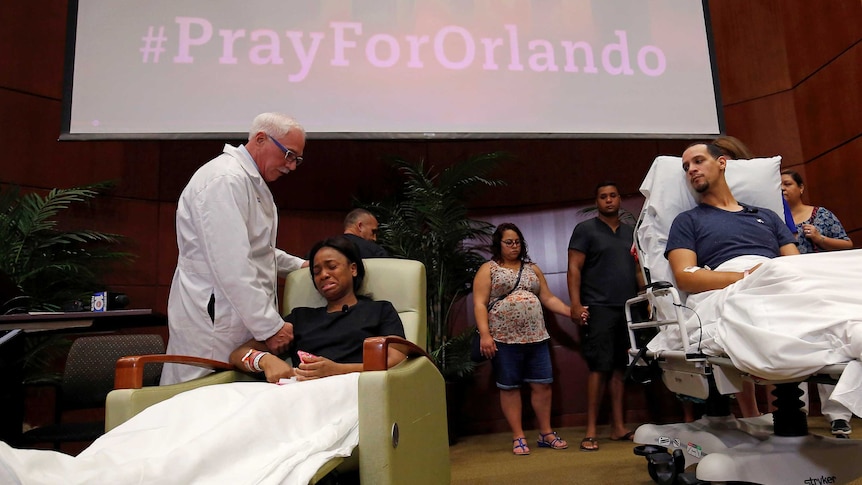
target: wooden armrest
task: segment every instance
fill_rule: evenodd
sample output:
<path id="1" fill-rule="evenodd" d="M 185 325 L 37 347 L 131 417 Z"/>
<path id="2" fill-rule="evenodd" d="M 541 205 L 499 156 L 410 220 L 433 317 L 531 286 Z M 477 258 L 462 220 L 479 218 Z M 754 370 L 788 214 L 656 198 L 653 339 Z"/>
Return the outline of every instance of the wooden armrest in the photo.
<path id="1" fill-rule="evenodd" d="M 387 336 L 383 337 L 370 337 L 365 339 L 363 346 L 363 371 L 374 371 L 387 370 L 388 366 L 388 347 L 391 346 L 410 357 L 419 356 L 424 356 L 430 359 L 432 358 L 426 351 L 415 344 L 403 338 L 395 336 Z"/>
<path id="2" fill-rule="evenodd" d="M 115 367 L 115 389 L 139 389 L 143 387 L 143 374 L 145 364 L 154 363 L 177 363 L 207 368 L 217 370 L 230 370 L 235 368 L 232 364 L 198 357 L 161 354 L 152 354 L 154 355 L 131 356 L 123 357 L 118 360 Z"/>
<path id="3" fill-rule="evenodd" d="M 143 387 L 143 373 L 145 364 L 156 363 L 176 363 L 201 367 L 217 370 L 231 370 L 235 369 L 232 364 L 198 357 L 161 354 L 133 356 L 122 357 L 118 360 L 115 367 L 115 389 L 139 389 Z M 395 336 L 370 337 L 365 340 L 363 346 L 363 370 L 369 371 L 376 370 L 388 370 L 388 347 L 391 346 L 404 353 L 409 357 L 420 356 L 431 358 L 426 351 L 408 340 Z"/>

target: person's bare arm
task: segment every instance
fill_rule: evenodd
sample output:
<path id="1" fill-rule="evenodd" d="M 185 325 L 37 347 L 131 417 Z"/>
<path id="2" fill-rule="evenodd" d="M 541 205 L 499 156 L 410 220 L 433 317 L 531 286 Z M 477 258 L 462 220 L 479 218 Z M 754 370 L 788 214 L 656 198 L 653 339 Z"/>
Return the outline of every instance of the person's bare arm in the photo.
<path id="1" fill-rule="evenodd" d="M 479 269 L 474 277 L 473 286 L 473 299 L 474 315 L 480 337 L 480 353 L 487 358 L 493 358 L 496 352 L 496 346 L 490 333 L 488 313 L 488 304 L 490 300 L 491 275 L 490 270 L 490 263 L 486 262 Z"/>
<path id="2" fill-rule="evenodd" d="M 240 346 L 231 353 L 229 358 L 231 363 L 237 368 L 245 372 L 260 372 L 255 369 L 253 365 L 256 358 L 257 362 L 258 366 L 265 375 L 268 382 L 277 382 L 282 378 L 289 378 L 294 375 L 292 366 L 277 356 L 268 352 L 268 347 L 264 342 L 249 340 L 247 343 Z"/>
<path id="3" fill-rule="evenodd" d="M 538 266 L 532 263 L 532 268 L 536 274 L 539 280 L 540 286 L 538 297 L 543 306 L 547 308 L 553 312 L 569 318 L 571 317 L 571 308 L 556 296 L 553 294 L 548 285 L 546 279 Z"/>
<path id="4" fill-rule="evenodd" d="M 802 233 L 799 237 L 806 237 L 811 240 L 813 244 L 824 250 L 830 251 L 833 250 L 844 250 L 853 248 L 853 242 L 849 239 L 833 238 L 825 236 L 816 225 L 810 224 L 802 224 Z"/>
<path id="5" fill-rule="evenodd" d="M 724 288 L 737 281 L 741 280 L 745 276 L 744 272 L 713 271 L 705 268 L 697 269 L 697 257 L 695 252 L 688 249 L 677 248 L 668 253 L 668 258 L 678 289 L 690 293 L 695 293 Z"/>
<path id="6" fill-rule="evenodd" d="M 779 252 L 781 256 L 796 255 L 800 254 L 797 247 L 795 243 L 789 243 L 779 248 Z"/>
<path id="7" fill-rule="evenodd" d="M 314 379 L 335 375 L 345 374 L 353 372 L 361 372 L 363 369 L 363 363 L 358 363 L 340 364 L 324 357 L 314 356 L 301 363 L 294 371 L 298 381 Z"/>
<path id="8" fill-rule="evenodd" d="M 568 249 L 567 285 L 571 303 L 570 310 L 570 315 L 571 319 L 580 325 L 586 325 L 589 317 L 588 307 L 583 306 L 580 299 L 581 279 L 583 267 L 586 259 L 585 253 L 572 249 Z"/>
<path id="9" fill-rule="evenodd" d="M 645 288 L 646 284 L 642 268 L 639 261 L 639 258 L 636 258 L 635 265 L 635 276 L 638 288 L 641 289 Z"/>

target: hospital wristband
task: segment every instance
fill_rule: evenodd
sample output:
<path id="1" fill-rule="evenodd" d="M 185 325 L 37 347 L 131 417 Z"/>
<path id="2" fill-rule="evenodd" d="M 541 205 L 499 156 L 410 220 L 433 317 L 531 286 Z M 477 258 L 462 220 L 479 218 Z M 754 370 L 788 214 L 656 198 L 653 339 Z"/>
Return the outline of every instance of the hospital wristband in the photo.
<path id="1" fill-rule="evenodd" d="M 255 349 L 252 348 L 248 350 L 248 352 L 242 357 L 241 361 L 248 371 L 252 371 L 251 363 L 250 362 L 250 358 L 255 350 Z"/>
<path id="2" fill-rule="evenodd" d="M 259 366 L 260 359 L 265 355 L 269 354 L 269 352 L 258 352 L 254 357 L 252 366 L 255 371 L 260 372 L 264 370 Z"/>

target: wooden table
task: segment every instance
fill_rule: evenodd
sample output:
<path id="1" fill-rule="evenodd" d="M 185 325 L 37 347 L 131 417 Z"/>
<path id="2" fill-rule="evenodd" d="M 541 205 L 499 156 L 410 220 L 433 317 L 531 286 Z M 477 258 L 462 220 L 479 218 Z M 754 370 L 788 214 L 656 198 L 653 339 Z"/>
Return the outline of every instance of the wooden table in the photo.
<path id="1" fill-rule="evenodd" d="M 80 312 L 43 312 L 6 315 L 0 316 L 0 331 L 19 329 L 27 333 L 51 330 L 65 330 L 74 329 L 78 331 L 83 329 L 98 330 L 112 330 L 129 327 L 150 326 L 160 326 L 166 324 L 166 317 L 150 309 L 130 309 L 99 312 L 84 311 Z"/>

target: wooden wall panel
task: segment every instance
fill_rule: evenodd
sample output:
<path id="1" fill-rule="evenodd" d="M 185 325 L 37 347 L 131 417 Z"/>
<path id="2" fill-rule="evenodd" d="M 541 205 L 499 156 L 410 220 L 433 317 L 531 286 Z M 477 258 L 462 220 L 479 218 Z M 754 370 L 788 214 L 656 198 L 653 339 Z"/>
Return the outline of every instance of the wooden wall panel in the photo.
<path id="1" fill-rule="evenodd" d="M 12 90 L 28 92 L 41 96 L 59 100 L 62 94 L 62 84 L 66 23 L 67 2 L 52 0 L 29 0 L 27 1 L 8 1 L 0 2 L 0 19 L 3 19 L 3 25 L 0 29 L 0 59 L 3 59 L 3 66 L 0 70 L 0 87 Z M 12 112 L 19 117 L 25 112 Z"/>
<path id="2" fill-rule="evenodd" d="M 788 52 L 787 60 L 791 83 L 796 85 L 841 54 L 850 46 L 862 39 L 862 2 L 850 0 L 813 2 L 809 0 L 774 0 L 782 11 L 780 17 L 784 26 L 786 48 Z"/>
<path id="3" fill-rule="evenodd" d="M 204 140 L 158 141 L 158 174 L 159 186 L 158 199 L 162 201 L 176 202 L 185 186 L 195 171 L 205 163 L 222 153 L 225 144 L 238 145 L 243 141 L 231 140 L 220 141 Z"/>
<path id="4" fill-rule="evenodd" d="M 118 249 L 132 253 L 136 256 L 130 265 L 118 265 L 108 277 L 107 285 L 144 286 L 154 286 L 157 282 L 157 269 L 159 229 L 158 224 L 158 206 L 157 202 L 111 197 L 101 197 L 94 200 L 91 204 L 72 207 L 64 216 L 62 227 L 87 228 L 117 234 L 123 239 Z"/>
<path id="5" fill-rule="evenodd" d="M 158 285 L 165 286 L 170 286 L 177 263 L 178 253 L 175 218 L 177 204 L 174 202 L 160 202 L 159 207 L 158 234 L 158 260 L 157 279 Z"/>
<path id="6" fill-rule="evenodd" d="M 319 212 L 294 210 L 280 211 L 277 241 L 277 246 L 287 252 L 303 258 L 307 257 L 308 251 L 314 243 L 326 238 L 338 235 L 343 233 L 343 220 L 350 207 L 342 211 L 323 211 Z"/>
<path id="7" fill-rule="evenodd" d="M 166 305 L 163 304 L 158 295 L 158 286 L 125 285 L 117 284 L 112 284 L 109 289 L 112 291 L 124 293 L 129 297 L 129 304 L 127 308 L 144 308 L 151 309 L 162 314 L 166 314 Z M 130 333 L 152 333 L 150 332 L 139 332 L 136 330 Z M 163 336 L 167 337 L 166 329 Z"/>
<path id="8" fill-rule="evenodd" d="M 169 296 L 170 286 L 160 285 L 156 287 L 156 300 L 152 307 L 153 310 L 162 314 L 163 315 L 167 315 L 167 305 Z M 167 328 L 165 331 L 167 332 Z"/>
<path id="9" fill-rule="evenodd" d="M 61 113 L 60 101 L 0 89 L 0 112 L 7 113 L 0 135 L 0 143 L 4 147 L 3 168 L 0 172 L 0 181 L 13 183 L 26 187 L 51 188 L 57 187 L 65 188 L 110 180 L 116 181 L 115 194 L 124 197 L 150 199 L 156 198 L 159 181 L 156 155 L 151 142 L 58 142 Z"/>
<path id="10" fill-rule="evenodd" d="M 808 160 L 821 155 L 838 146 L 862 135 L 862 66 L 862 41 L 848 50 L 804 81 L 794 92 L 796 112 L 799 128 L 799 138 L 804 150 L 804 158 Z"/>
<path id="11" fill-rule="evenodd" d="M 789 89 L 792 85 L 787 65 L 787 54 L 784 39 L 784 25 L 780 22 L 781 4 L 783 0 L 723 0 L 709 2 L 717 69 L 720 74 L 722 101 L 725 106 Z"/>
<path id="12" fill-rule="evenodd" d="M 804 158 L 799 136 L 793 92 L 787 91 L 725 107 L 727 132 L 741 139 L 756 155 L 769 156 L 779 154 L 791 164 Z"/>
<path id="13" fill-rule="evenodd" d="M 485 192 L 470 201 L 470 207 L 476 209 L 493 208 L 509 210 L 534 209 L 538 207 L 554 207 L 581 203 L 593 200 L 595 185 L 602 180 L 615 180 L 623 194 L 635 194 L 651 162 L 660 151 L 660 147 L 673 147 L 669 153 L 680 153 L 687 142 L 669 141 L 661 144 L 654 140 L 604 140 L 571 139 L 567 140 L 489 140 L 436 143 L 429 148 L 429 159 L 442 159 L 446 155 L 457 160 L 483 153 L 501 151 L 512 155 L 512 159 L 502 164 L 494 175 L 505 181 L 507 185 L 505 189 Z"/>
<path id="14" fill-rule="evenodd" d="M 365 201 L 379 200 L 395 192 L 402 180 L 391 168 L 389 161 L 393 156 L 413 163 L 423 159 L 431 161 L 427 154 L 426 146 L 423 142 L 392 140 L 373 140 L 357 141 L 309 139 L 306 144 L 304 156 L 308 159 L 296 172 L 272 184 L 273 195 L 279 207 L 283 209 L 334 211 L 345 211 L 351 209 L 354 198 Z"/>

